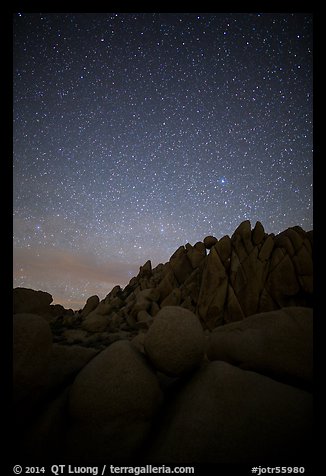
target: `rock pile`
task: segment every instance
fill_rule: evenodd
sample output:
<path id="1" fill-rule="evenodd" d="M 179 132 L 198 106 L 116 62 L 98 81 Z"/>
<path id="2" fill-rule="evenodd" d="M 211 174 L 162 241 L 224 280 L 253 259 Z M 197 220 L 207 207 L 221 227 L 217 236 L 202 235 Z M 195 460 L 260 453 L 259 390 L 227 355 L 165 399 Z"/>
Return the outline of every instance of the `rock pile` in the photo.
<path id="1" fill-rule="evenodd" d="M 17 455 L 33 461 L 57 459 L 61 461 L 178 464 L 252 462 L 256 464 L 286 461 L 299 454 L 302 462 L 309 458 L 312 414 L 312 233 L 295 226 L 278 235 L 266 234 L 258 221 L 253 230 L 247 221 L 242 223 L 231 237 L 225 236 L 219 240 L 210 236 L 192 246 L 188 244 L 179 248 L 167 262 L 153 269 L 149 260 L 123 290 L 117 285 L 101 302 L 97 296 L 90 297 L 82 310 L 74 312 L 52 304 L 52 297 L 47 293 L 19 288 L 14 289 L 14 399 L 18 442 Z"/>

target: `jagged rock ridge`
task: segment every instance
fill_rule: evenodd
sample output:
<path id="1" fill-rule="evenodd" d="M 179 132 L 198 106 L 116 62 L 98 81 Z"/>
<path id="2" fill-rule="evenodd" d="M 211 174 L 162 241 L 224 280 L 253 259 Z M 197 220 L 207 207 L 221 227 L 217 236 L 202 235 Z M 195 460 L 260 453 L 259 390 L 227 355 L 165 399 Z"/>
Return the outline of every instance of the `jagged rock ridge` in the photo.
<path id="1" fill-rule="evenodd" d="M 265 233 L 262 224 L 258 221 L 252 230 L 249 221 L 243 221 L 231 237 L 225 236 L 218 240 L 213 237 L 206 237 L 204 241 L 179 247 L 167 263 L 158 265 L 153 269 L 149 260 L 141 267 L 137 277 L 132 278 L 127 286 L 123 289 L 118 285 L 101 301 L 95 296 L 90 297 L 82 311 L 78 313 L 69 312 L 58 306 L 48 306 L 48 313 L 43 306 L 39 307 L 40 313 L 52 320 L 51 324 L 59 342 L 73 342 L 75 336 L 78 342 L 94 342 L 94 333 L 101 334 L 109 332 L 112 337 L 102 336 L 107 341 L 113 338 L 111 333 L 128 332 L 134 335 L 140 329 L 147 329 L 160 309 L 168 305 L 180 306 L 190 310 L 197 315 L 204 328 L 211 330 L 220 325 L 240 320 L 255 313 L 269 311 L 289 306 L 312 306 L 313 290 L 313 270 L 312 259 L 313 231 L 306 232 L 298 226 L 290 228 L 277 235 Z M 36 305 L 23 310 L 18 297 L 22 290 L 16 289 L 14 293 L 16 307 L 13 312 L 39 312 Z"/>
<path id="2" fill-rule="evenodd" d="M 47 293 L 19 288 L 14 289 L 14 388 L 15 434 L 19 436 L 15 453 L 20 458 L 53 460 L 54 456 L 65 462 L 95 462 L 176 464 L 249 462 L 255 464 L 290 461 L 299 454 L 302 462 L 309 462 L 312 431 L 312 302 L 313 292 L 312 269 L 312 232 L 305 232 L 299 227 L 289 228 L 278 235 L 266 234 L 258 221 L 252 231 L 250 222 L 242 223 L 231 237 L 208 237 L 194 245 L 181 246 L 166 263 L 153 268 L 149 260 L 123 290 L 117 285 L 101 302 L 97 296 L 91 296 L 81 311 L 66 310 L 60 305 L 51 305 L 52 297 Z"/>

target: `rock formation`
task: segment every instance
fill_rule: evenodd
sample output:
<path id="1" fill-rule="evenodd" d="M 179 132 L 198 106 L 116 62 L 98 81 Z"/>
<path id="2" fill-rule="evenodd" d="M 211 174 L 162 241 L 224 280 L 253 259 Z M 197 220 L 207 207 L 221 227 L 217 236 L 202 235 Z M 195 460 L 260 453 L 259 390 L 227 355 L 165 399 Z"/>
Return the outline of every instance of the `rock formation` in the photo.
<path id="1" fill-rule="evenodd" d="M 180 376 L 198 366 L 203 361 L 205 343 L 203 330 L 195 314 L 188 310 L 177 306 L 166 306 L 160 310 L 145 337 L 144 344 L 145 353 L 156 368 L 167 375 Z"/>
<path id="2" fill-rule="evenodd" d="M 91 295 L 81 311 L 66 310 L 61 305 L 52 305 L 52 296 L 48 293 L 21 288 L 14 289 L 14 401 L 18 442 L 17 455 L 34 461 L 41 451 L 45 459 L 65 461 L 112 461 L 124 463 L 147 462 L 174 464 L 252 462 L 258 464 L 284 461 L 298 451 L 302 462 L 310 458 L 312 389 L 313 271 L 312 259 L 313 233 L 294 226 L 277 235 L 266 233 L 260 221 L 251 229 L 250 221 L 244 221 L 229 238 L 209 236 L 194 245 L 180 246 L 166 263 L 153 267 L 148 260 L 124 289 L 116 285 L 103 300 Z"/>
<path id="3" fill-rule="evenodd" d="M 120 341 L 113 344 L 94 358 L 80 371 L 72 385 L 69 395 L 69 413 L 71 417 L 71 425 L 68 432 L 68 451 L 75 458 L 88 460 L 95 459 L 99 461 L 118 461 L 129 460 L 140 448 L 149 432 L 151 425 L 151 421 L 162 401 L 162 394 L 156 374 L 147 363 L 143 355 L 135 350 L 128 341 Z"/>
<path id="4" fill-rule="evenodd" d="M 310 393 L 276 381 L 256 372 L 246 371 L 222 361 L 214 361 L 201 367 L 182 387 L 172 401 L 168 402 L 160 428 L 153 437 L 147 455 L 149 461 L 158 464 L 162 461 L 167 464 L 179 464 L 218 463 L 222 464 L 284 461 L 288 458 L 292 461 L 306 452 L 308 447 L 312 421 L 312 398 Z"/>

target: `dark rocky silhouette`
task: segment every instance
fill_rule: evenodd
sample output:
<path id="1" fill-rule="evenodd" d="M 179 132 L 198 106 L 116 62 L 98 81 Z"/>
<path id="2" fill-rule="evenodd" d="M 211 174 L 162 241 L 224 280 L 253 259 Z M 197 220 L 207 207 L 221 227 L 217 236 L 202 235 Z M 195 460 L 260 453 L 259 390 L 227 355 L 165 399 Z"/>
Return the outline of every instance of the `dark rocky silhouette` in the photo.
<path id="1" fill-rule="evenodd" d="M 292 227 L 277 235 L 267 234 L 259 221 L 252 230 L 249 221 L 244 221 L 232 235 L 218 239 L 210 236 L 192 246 L 187 244 L 178 248 L 167 263 L 153 267 L 148 260 L 124 289 L 116 285 L 101 302 L 97 296 L 91 296 L 81 311 L 66 310 L 61 305 L 52 305 L 51 294 L 20 288 L 14 289 L 14 401 L 18 442 L 17 455 L 35 461 L 42 457 L 50 461 L 89 461 L 174 464 L 251 462 L 256 465 L 262 463 L 298 462 L 294 458 L 297 453 L 302 463 L 310 458 L 312 407 L 312 375 L 313 231 L 306 232 L 299 227 Z"/>

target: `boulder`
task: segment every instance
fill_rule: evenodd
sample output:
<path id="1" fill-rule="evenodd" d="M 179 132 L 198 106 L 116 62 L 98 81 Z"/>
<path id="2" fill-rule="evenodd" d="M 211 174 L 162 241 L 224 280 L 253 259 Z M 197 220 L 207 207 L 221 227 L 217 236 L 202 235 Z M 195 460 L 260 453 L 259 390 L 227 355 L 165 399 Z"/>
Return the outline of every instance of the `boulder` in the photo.
<path id="1" fill-rule="evenodd" d="M 192 272 L 193 270 L 191 262 L 188 257 L 186 249 L 184 247 L 180 247 L 171 257 L 169 262 L 172 270 L 177 281 L 179 285 L 183 283 Z"/>
<path id="2" fill-rule="evenodd" d="M 177 306 L 180 304 L 181 300 L 181 292 L 180 288 L 176 288 L 161 302 L 161 306 L 162 308 L 166 306 Z"/>
<path id="3" fill-rule="evenodd" d="M 115 311 L 119 310 L 123 303 L 122 299 L 118 296 L 112 297 L 109 294 L 104 300 L 100 301 L 100 302 L 93 312 L 99 315 L 108 315 Z"/>
<path id="4" fill-rule="evenodd" d="M 205 341 L 203 331 L 200 323 L 195 314 L 188 310 L 177 306 L 166 306 L 159 311 L 146 335 L 144 343 L 146 354 L 154 366 L 159 370 L 171 376 L 178 376 L 188 372 L 200 364 L 203 358 Z"/>
<path id="5" fill-rule="evenodd" d="M 54 328 L 57 325 L 64 327 L 71 328 L 79 325 L 80 321 L 80 317 L 76 313 L 75 315 L 67 314 L 68 315 L 59 316 L 59 321 L 57 318 L 56 320 L 51 322 L 51 324 L 54 324 Z M 46 315 L 41 317 L 45 317 L 46 319 Z"/>
<path id="6" fill-rule="evenodd" d="M 34 406 L 43 392 L 47 383 L 48 375 L 48 369 L 52 348 L 52 335 L 49 325 L 41 316 L 32 314 L 15 314 L 13 320 L 13 382 L 14 402 L 21 407 L 23 411 L 28 413 L 29 409 Z"/>
<path id="7" fill-rule="evenodd" d="M 231 239 L 228 235 L 224 235 L 215 245 L 215 248 L 223 264 L 227 263 L 231 256 L 232 247 L 231 243 Z"/>
<path id="8" fill-rule="evenodd" d="M 149 311 L 149 312 L 152 317 L 157 316 L 155 315 L 159 312 L 160 308 L 159 304 L 157 302 L 153 301 L 151 304 Z"/>
<path id="9" fill-rule="evenodd" d="M 269 235 L 268 235 L 263 244 L 259 252 L 258 258 L 262 261 L 266 261 L 269 260 L 273 250 L 275 244 L 274 241 L 274 236 L 275 235 L 271 234 Z"/>
<path id="10" fill-rule="evenodd" d="M 32 289 L 18 287 L 13 290 L 13 313 L 28 313 L 41 314 L 45 311 L 49 311 L 49 307 L 53 299 L 49 293 L 41 291 L 36 291 Z"/>
<path id="11" fill-rule="evenodd" d="M 238 256 L 240 261 L 240 262 L 253 250 L 253 245 L 251 239 L 251 225 L 249 220 L 244 220 L 238 227 L 233 234 L 231 238 L 233 248 Z"/>
<path id="12" fill-rule="evenodd" d="M 263 225 L 258 221 L 257 221 L 253 230 L 252 231 L 252 241 L 254 245 L 258 245 L 259 244 L 263 241 L 265 234 Z"/>
<path id="13" fill-rule="evenodd" d="M 149 260 L 142 266 L 140 266 L 140 270 L 138 276 L 138 278 L 150 278 L 152 275 L 152 268 L 151 261 Z"/>
<path id="14" fill-rule="evenodd" d="M 142 445 L 149 431 L 152 419 L 160 405 L 162 397 L 157 378 L 146 362 L 144 356 L 133 347 L 128 341 L 118 341 L 100 353 L 85 366 L 77 376 L 71 388 L 70 393 L 69 411 L 72 424 L 68 432 L 67 443 L 67 458 L 75 458 L 81 461 L 129 461 Z"/>
<path id="15" fill-rule="evenodd" d="M 117 285 L 112 288 L 112 289 L 106 296 L 104 300 L 105 302 L 109 302 L 113 300 L 114 298 L 119 297 L 120 294 L 121 296 L 122 291 L 121 287 L 118 285 Z"/>
<path id="16" fill-rule="evenodd" d="M 228 280 L 228 276 L 215 247 L 213 247 L 210 252 L 205 261 L 198 300 L 196 313 L 207 328 L 211 329 L 223 323 L 223 318 L 225 305 L 225 301 L 227 297 Z"/>
<path id="17" fill-rule="evenodd" d="M 109 316 L 110 324 L 110 329 L 118 329 L 121 325 L 123 323 L 123 319 L 121 315 L 115 312 Z"/>
<path id="18" fill-rule="evenodd" d="M 142 290 L 141 289 L 137 295 L 137 300 L 140 299 L 144 299 L 151 302 L 154 301 L 158 301 L 160 297 L 160 294 L 158 289 L 154 288 L 147 288 L 149 289 Z"/>
<path id="19" fill-rule="evenodd" d="M 197 242 L 194 246 L 194 247 L 204 258 L 206 255 L 206 248 L 203 242 Z"/>
<path id="20" fill-rule="evenodd" d="M 146 333 L 142 331 L 140 331 L 136 336 L 132 338 L 130 342 L 135 349 L 145 355 L 144 344 Z"/>
<path id="21" fill-rule="evenodd" d="M 139 311 L 137 316 L 136 329 L 148 329 L 152 323 L 153 321 L 153 317 L 147 312 L 143 310 L 144 311 Z"/>
<path id="22" fill-rule="evenodd" d="M 77 343 L 84 342 L 87 337 L 87 332 L 83 330 L 79 329 L 67 329 L 62 332 L 62 337 L 66 340 L 68 344 L 72 344 Z"/>
<path id="23" fill-rule="evenodd" d="M 187 257 L 189 260 L 193 269 L 195 269 L 199 267 L 203 260 L 206 256 L 206 251 L 205 247 L 202 243 L 199 244 L 197 243 L 194 248 L 190 245 L 186 246 L 187 252 Z M 203 250 L 200 245 L 203 245 Z"/>
<path id="24" fill-rule="evenodd" d="M 35 311 L 36 314 L 40 314 L 43 317 L 49 322 L 52 322 L 56 320 L 56 319 L 69 314 L 72 310 L 65 309 L 62 305 L 58 304 L 53 305 L 53 304 L 49 305 L 44 306 L 46 307 L 42 307 L 37 311 Z"/>
<path id="25" fill-rule="evenodd" d="M 303 239 L 302 232 L 305 233 L 300 227 L 291 227 L 281 233 L 287 236 L 288 236 L 292 243 L 295 252 L 298 252 L 302 246 L 303 242 Z"/>
<path id="26" fill-rule="evenodd" d="M 269 272 L 266 282 L 266 287 L 269 293 L 280 308 L 297 304 L 296 297 L 300 290 L 300 286 L 294 265 L 288 253 L 282 248 L 276 246 L 271 254 Z"/>
<path id="27" fill-rule="evenodd" d="M 218 241 L 216 237 L 210 236 L 206 236 L 203 242 L 205 246 L 206 249 L 211 249 L 217 242 Z"/>
<path id="28" fill-rule="evenodd" d="M 64 386 L 70 382 L 77 374 L 98 352 L 96 349 L 89 348 L 78 345 L 67 345 L 53 344 L 48 369 L 48 376 L 49 374 L 48 383 L 48 389 L 52 389 Z"/>
<path id="29" fill-rule="evenodd" d="M 88 314 L 88 315 L 82 323 L 81 325 L 82 329 L 83 329 L 89 332 L 102 332 L 106 330 L 110 323 L 108 316 L 99 314 L 98 315 L 96 310 Z"/>
<path id="30" fill-rule="evenodd" d="M 158 290 L 160 294 L 160 301 L 161 301 L 170 294 L 173 290 L 174 289 L 179 286 L 179 284 L 175 277 L 172 269 L 170 263 L 166 263 L 169 265 L 165 268 L 165 272 L 160 282 L 157 287 Z"/>
<path id="31" fill-rule="evenodd" d="M 282 309 L 253 315 L 241 321 L 228 324 L 215 329 L 209 336 L 207 354 L 209 360 L 222 360 L 246 369 L 261 373 L 286 383 L 311 388 L 313 375 L 313 313 L 312 309 L 300 307 L 288 307 Z"/>
<path id="32" fill-rule="evenodd" d="M 215 464 L 249 464 L 253 465 L 266 464 L 281 464 L 286 461 L 309 461 L 309 447 L 312 436 L 312 395 L 305 391 L 286 385 L 254 372 L 243 370 L 221 361 L 216 361 L 204 365 L 184 383 L 164 412 L 152 440 L 152 444 L 146 455 L 146 461 L 156 464 L 160 463 L 182 465 L 210 463 Z"/>
<path id="33" fill-rule="evenodd" d="M 85 317 L 97 307 L 99 303 L 99 297 L 96 295 L 95 295 L 88 298 L 86 303 L 80 315 L 83 319 Z"/>
<path id="34" fill-rule="evenodd" d="M 151 311 L 152 303 L 157 301 L 160 296 L 160 291 L 156 288 L 149 288 L 147 289 L 139 289 L 135 290 L 136 298 L 135 302 L 130 302 L 130 308 L 132 308 L 130 315 L 135 319 L 136 319 L 139 312 L 142 311 Z"/>
<path id="35" fill-rule="evenodd" d="M 204 260 L 201 266 L 193 271 L 189 277 L 188 277 L 180 288 L 181 294 L 181 302 L 187 300 L 193 304 L 195 309 L 198 302 L 199 295 L 202 281 L 203 273 L 204 266 L 207 260 Z"/>
<path id="36" fill-rule="evenodd" d="M 245 318 L 245 316 L 239 300 L 235 293 L 233 287 L 229 282 L 226 294 L 226 302 L 224 311 L 223 315 L 223 319 L 224 323 L 227 323 L 241 320 Z"/>
<path id="37" fill-rule="evenodd" d="M 258 255 L 259 251 L 256 245 L 249 254 L 240 261 L 239 257 L 235 251 L 232 251 L 229 277 L 229 281 L 236 297 L 241 306 L 242 312 L 246 317 L 258 312 L 261 294 L 265 283 L 268 272 L 268 265 L 258 259 Z"/>
<path id="38" fill-rule="evenodd" d="M 312 276 L 313 274 L 313 268 L 312 255 L 310 251 L 308 250 L 306 246 L 302 246 L 297 252 L 295 256 L 293 256 L 293 262 L 298 276 Z"/>
<path id="39" fill-rule="evenodd" d="M 126 316 L 126 320 L 125 324 L 129 326 L 130 330 L 136 330 L 137 328 L 137 314 L 136 316 L 134 312 L 133 314 L 127 314 Z M 141 312 L 140 310 L 139 312 Z M 146 312 L 145 310 L 144 312 Z"/>

